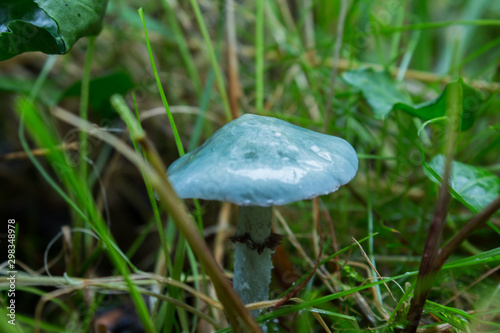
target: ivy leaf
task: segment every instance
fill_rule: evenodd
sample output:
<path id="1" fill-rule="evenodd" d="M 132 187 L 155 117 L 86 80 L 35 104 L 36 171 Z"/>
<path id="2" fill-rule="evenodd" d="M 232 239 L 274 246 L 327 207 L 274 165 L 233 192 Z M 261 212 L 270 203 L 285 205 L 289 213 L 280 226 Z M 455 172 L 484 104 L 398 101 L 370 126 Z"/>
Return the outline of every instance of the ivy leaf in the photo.
<path id="1" fill-rule="evenodd" d="M 490 203 L 498 196 L 500 189 L 500 179 L 495 175 L 481 168 L 454 161 L 453 160 L 451 169 L 450 184 L 452 196 L 466 206 L 472 211 L 476 213 L 480 211 Z M 424 170 L 427 176 L 434 182 L 440 184 L 444 171 L 445 157 L 441 154 L 434 157 Z"/>
<path id="2" fill-rule="evenodd" d="M 392 78 L 387 72 L 376 71 L 370 68 L 364 68 L 343 72 L 342 79 L 350 85 L 361 90 L 364 97 L 373 110 L 375 118 L 380 120 L 386 118 L 388 114 L 392 111 L 395 104 L 400 103 L 409 105 L 412 103 L 411 98 Z"/>
<path id="3" fill-rule="evenodd" d="M 433 100 L 419 104 L 413 104 L 411 98 L 406 90 L 399 86 L 399 83 L 394 80 L 388 72 L 384 71 L 376 71 L 371 68 L 365 68 L 348 71 L 343 73 L 342 78 L 346 83 L 360 90 L 368 103 L 372 108 L 374 112 L 374 117 L 381 120 L 386 118 L 392 110 L 400 110 L 426 121 L 438 117 L 445 116 L 446 108 L 445 109 L 448 85 L 440 96 Z M 480 92 L 469 86 L 459 77 L 459 82 L 462 89 L 463 101 L 463 111 L 461 123 L 461 130 L 467 130 L 473 125 L 475 117 L 475 112 L 479 110 L 484 99 Z"/>
<path id="4" fill-rule="evenodd" d="M 39 51 L 49 54 L 62 54 L 67 53 L 78 39 L 85 36 L 97 35 L 102 27 L 102 21 L 106 8 L 108 0 L 63 0 L 59 1 L 41 0 L 18 0 L 14 1 L 0 0 L 0 60 L 6 60 L 24 52 L 33 51 Z"/>

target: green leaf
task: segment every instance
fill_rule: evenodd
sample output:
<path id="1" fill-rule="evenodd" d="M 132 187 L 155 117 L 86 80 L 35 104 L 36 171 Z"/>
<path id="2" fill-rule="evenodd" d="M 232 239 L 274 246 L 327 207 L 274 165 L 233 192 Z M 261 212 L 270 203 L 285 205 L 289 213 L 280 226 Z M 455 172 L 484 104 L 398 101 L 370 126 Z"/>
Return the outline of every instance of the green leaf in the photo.
<path id="1" fill-rule="evenodd" d="M 399 86 L 399 83 L 394 80 L 388 72 L 384 71 L 376 71 L 371 68 L 364 68 L 345 72 L 342 76 L 343 80 L 350 85 L 360 90 L 368 103 L 372 108 L 374 112 L 374 117 L 381 120 L 386 118 L 392 110 L 401 110 L 413 116 L 424 120 L 428 120 L 443 116 L 445 115 L 446 106 L 446 99 L 449 83 L 439 98 L 420 104 L 414 104 L 406 90 Z M 475 117 L 475 112 L 478 111 L 484 99 L 480 92 L 466 84 L 460 77 L 459 82 L 462 88 L 463 100 L 463 112 L 461 122 L 461 130 L 467 130 L 473 125 Z"/>
<path id="2" fill-rule="evenodd" d="M 412 103 L 411 98 L 406 91 L 401 88 L 397 84 L 387 72 L 376 71 L 371 68 L 364 68 L 343 72 L 342 79 L 350 85 L 361 90 L 364 97 L 373 110 L 376 119 L 384 119 L 392 111 L 395 104 L 400 103 L 405 103 L 409 105 Z"/>
<path id="3" fill-rule="evenodd" d="M 108 0 L 70 0 L 60 1 L 38 0 L 18 0 L 14 1 L 0 0 L 0 60 L 5 60 L 27 51 L 41 51 L 48 54 L 63 54 L 68 52 L 76 41 L 81 37 L 98 34 L 102 27 L 102 21 Z"/>
<path id="4" fill-rule="evenodd" d="M 490 203 L 498 196 L 500 189 L 500 179 L 495 175 L 481 168 L 454 161 L 453 160 L 450 180 L 451 194 L 458 200 L 474 212 L 478 212 Z M 427 165 L 433 172 L 424 168 L 426 175 L 434 182 L 440 184 L 444 170 L 445 159 L 443 155 L 437 155 Z M 436 177 L 436 174 L 439 178 L 439 181 Z"/>
<path id="5" fill-rule="evenodd" d="M 120 71 L 93 78 L 89 84 L 89 102 L 92 108 L 104 118 L 115 118 L 117 115 L 110 103 L 110 97 L 115 94 L 124 95 L 135 86 L 129 74 L 125 72 Z M 62 98 L 69 97 L 80 96 L 81 90 L 81 81 L 78 81 L 65 91 Z"/>

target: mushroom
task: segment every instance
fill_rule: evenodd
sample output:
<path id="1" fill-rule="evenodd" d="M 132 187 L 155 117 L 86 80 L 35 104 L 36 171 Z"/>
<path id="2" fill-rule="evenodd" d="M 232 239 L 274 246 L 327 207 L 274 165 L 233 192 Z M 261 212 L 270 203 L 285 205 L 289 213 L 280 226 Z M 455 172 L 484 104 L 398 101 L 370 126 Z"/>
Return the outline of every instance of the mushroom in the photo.
<path id="1" fill-rule="evenodd" d="M 357 171 L 358 163 L 356 152 L 348 142 L 340 138 L 305 129 L 275 118 L 250 114 L 246 114 L 226 124 L 215 133 L 201 146 L 172 163 L 167 172 L 170 182 L 180 197 L 224 201 L 239 205 L 238 222 L 236 234 L 232 239 L 235 244 L 235 257 L 233 286 L 245 304 L 268 300 L 272 266 L 271 257 L 281 237 L 271 232 L 272 205 L 282 205 L 327 194 L 335 191 L 354 177 Z M 252 311 L 252 316 L 257 316 L 261 311 Z"/>

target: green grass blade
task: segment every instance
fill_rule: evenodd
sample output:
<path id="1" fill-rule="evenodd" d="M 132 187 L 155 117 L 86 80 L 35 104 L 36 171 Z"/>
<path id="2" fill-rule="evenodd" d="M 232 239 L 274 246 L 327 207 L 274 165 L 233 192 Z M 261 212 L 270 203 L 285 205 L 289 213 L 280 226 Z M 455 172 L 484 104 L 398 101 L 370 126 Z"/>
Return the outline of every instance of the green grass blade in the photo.
<path id="1" fill-rule="evenodd" d="M 77 202 L 77 206 L 82 207 L 82 211 L 86 212 L 87 220 L 92 228 L 107 247 L 109 257 L 113 264 L 123 276 L 127 283 L 131 297 L 136 307 L 137 312 L 146 332 L 154 332 L 152 322 L 147 308 L 142 298 L 133 282 L 129 278 L 130 272 L 127 265 L 134 267 L 118 247 L 110 234 L 106 224 L 99 212 L 95 203 L 92 199 L 86 195 L 89 193 L 86 181 L 80 177 L 74 168 L 68 168 L 68 159 L 64 152 L 56 148 L 58 143 L 58 138 L 48 124 L 44 123 L 39 112 L 36 108 L 33 103 L 25 99 L 19 99 L 16 110 L 26 121 L 28 126 L 29 132 L 39 147 L 46 148 L 49 152 L 46 157 L 60 177 L 67 188 L 71 190 Z"/>
<path id="2" fill-rule="evenodd" d="M 233 118 L 230 108 L 227 93 L 222 75 L 212 44 L 211 40 L 198 4 L 196 0 L 190 0 L 197 21 L 204 39 L 210 59 L 214 72 L 219 90 L 222 100 L 225 114 L 227 121 L 231 121 Z"/>
<path id="3" fill-rule="evenodd" d="M 185 154 L 183 146 L 172 114 L 170 110 L 169 105 L 163 90 L 162 86 L 155 63 L 153 56 L 146 25 L 142 8 L 139 8 L 138 12 L 143 25 L 148 52 L 152 68 L 160 95 L 168 117 L 174 137 L 177 148 L 180 156 L 182 156 Z"/>
<path id="4" fill-rule="evenodd" d="M 238 329 L 258 331 L 258 327 L 248 311 L 243 305 L 228 281 L 221 268 L 216 262 L 194 223 L 166 177 L 164 166 L 154 147 L 149 144 L 143 131 L 136 125 L 131 125 L 135 120 L 130 112 L 124 108 L 118 108 L 120 115 L 129 127 L 130 135 L 142 145 L 153 168 L 145 164 L 143 159 L 122 142 L 114 137 L 105 133 L 100 133 L 101 138 L 113 146 L 138 167 L 145 169 L 147 175 L 165 207 L 172 217 L 178 230 L 187 240 L 193 251 L 211 279 L 219 299 L 226 309 L 231 324 Z M 89 132 L 93 127 L 89 124 L 84 122 L 65 112 L 59 111 L 57 115 L 72 124 L 77 124 Z"/>

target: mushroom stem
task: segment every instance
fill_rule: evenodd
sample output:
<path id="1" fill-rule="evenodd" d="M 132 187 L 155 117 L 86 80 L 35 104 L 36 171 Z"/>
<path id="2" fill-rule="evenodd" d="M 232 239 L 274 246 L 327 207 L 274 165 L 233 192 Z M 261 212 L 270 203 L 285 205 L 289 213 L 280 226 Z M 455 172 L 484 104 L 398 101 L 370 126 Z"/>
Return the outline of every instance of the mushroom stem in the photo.
<path id="1" fill-rule="evenodd" d="M 274 251 L 274 244 L 272 230 L 272 207 L 266 207 L 248 206 L 246 207 L 240 206 L 239 209 L 237 230 L 236 235 L 233 240 L 236 244 L 235 252 L 234 275 L 233 284 L 234 288 L 241 298 L 244 304 L 268 300 L 269 298 L 269 286 L 271 279 L 271 271 L 272 267 L 271 256 Z M 260 314 L 260 310 L 255 310 L 250 313 L 255 317 Z"/>

